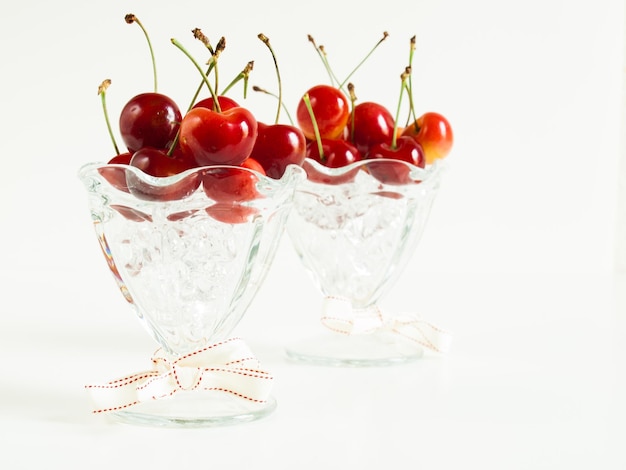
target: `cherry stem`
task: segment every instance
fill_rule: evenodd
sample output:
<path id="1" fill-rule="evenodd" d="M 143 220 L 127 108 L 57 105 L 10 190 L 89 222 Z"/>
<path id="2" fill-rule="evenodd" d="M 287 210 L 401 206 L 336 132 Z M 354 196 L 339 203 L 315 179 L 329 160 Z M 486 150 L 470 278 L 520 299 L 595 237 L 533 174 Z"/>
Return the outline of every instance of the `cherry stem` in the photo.
<path id="1" fill-rule="evenodd" d="M 214 89 L 219 91 L 219 79 L 218 64 L 218 60 L 221 54 L 226 46 L 226 42 L 225 37 L 221 37 L 217 44 L 214 52 L 211 57 L 207 63 L 210 68 L 212 64 L 215 70 L 214 74 L 215 78 L 214 83 Z"/>
<path id="2" fill-rule="evenodd" d="M 369 58 L 382 42 L 384 42 L 389 35 L 387 31 L 383 32 L 383 36 L 375 45 L 363 59 L 357 65 L 348 75 L 344 80 L 344 81 L 340 83 L 339 88 L 342 89 L 346 83 L 354 74 L 366 61 Z"/>
<path id="3" fill-rule="evenodd" d="M 317 46 L 317 45 L 313 37 L 309 33 L 308 38 L 309 42 L 311 42 L 314 47 L 324 66 L 329 76 L 330 81 L 333 86 L 339 83 L 339 81 L 333 72 L 328 61 L 324 46 Z"/>
<path id="4" fill-rule="evenodd" d="M 321 138 L 318 125 L 311 105 L 309 94 L 305 93 L 302 98 L 308 111 L 311 118 L 315 137 L 316 143 L 318 148 L 318 152 L 320 157 L 320 162 L 325 160 Z"/>
<path id="5" fill-rule="evenodd" d="M 113 144 L 116 155 L 120 155 L 119 149 L 114 136 L 110 122 L 106 102 L 106 91 L 111 83 L 111 79 L 106 79 L 98 86 L 98 94 L 100 95 L 105 119 L 109 135 Z"/>
<path id="6" fill-rule="evenodd" d="M 269 38 L 262 33 L 257 36 L 268 48 L 272 56 L 277 77 L 278 87 L 278 102 L 275 119 L 275 124 L 278 124 L 280 116 L 280 112 L 282 105 L 283 100 L 282 89 L 282 82 L 280 72 L 278 65 L 276 56 L 274 51 L 270 43 Z"/>
<path id="7" fill-rule="evenodd" d="M 409 97 L 409 112 L 407 117 L 406 126 L 408 126 L 411 120 L 411 116 L 413 116 L 413 121 L 416 122 L 417 117 L 415 112 L 413 96 L 412 71 L 412 66 L 414 54 L 416 47 L 416 36 L 412 36 L 410 41 L 409 65 L 411 72 L 409 76 L 406 90 Z"/>
<path id="8" fill-rule="evenodd" d="M 127 24 L 137 23 L 137 24 L 142 30 L 147 41 L 151 57 L 153 72 L 154 92 L 156 93 L 158 88 L 157 77 L 156 62 L 152 44 L 146 29 L 138 18 L 133 14 L 125 14 L 125 20 Z"/>
<path id="9" fill-rule="evenodd" d="M 275 94 L 268 91 L 258 86 L 254 85 L 252 88 L 253 91 L 263 93 L 273 97 L 277 99 L 279 99 L 279 97 Z M 291 125 L 295 124 L 284 101 L 281 105 L 286 114 L 289 121 Z"/>
<path id="10" fill-rule="evenodd" d="M 216 94 L 205 73 L 197 62 L 180 43 L 176 39 L 172 38 L 171 42 L 189 58 L 199 72 L 202 77 L 203 81 L 208 88 L 213 99 L 215 108 L 217 112 L 221 112 L 218 98 Z"/>
<path id="11" fill-rule="evenodd" d="M 394 121 L 394 126 L 392 140 L 391 144 L 391 148 L 395 150 L 397 145 L 397 139 L 398 121 L 400 113 L 403 93 L 404 95 L 406 81 L 410 76 L 411 70 L 410 66 L 406 66 L 405 70 L 401 75 L 401 86 L 396 113 Z"/>
<path id="12" fill-rule="evenodd" d="M 410 84 L 405 84 L 405 89 L 409 98 L 409 111 L 406 122 L 405 127 L 412 125 L 414 126 L 416 131 L 419 130 L 417 124 L 417 116 L 415 112 L 412 91 Z M 413 122 L 411 124 L 411 117 Z"/>
<path id="13" fill-rule="evenodd" d="M 221 94 L 224 95 L 237 83 L 243 79 L 244 83 L 244 90 L 243 92 L 244 100 L 247 96 L 247 89 L 249 78 L 250 73 L 253 69 L 254 61 L 249 61 L 244 68 L 231 82 L 222 92 Z"/>
<path id="14" fill-rule="evenodd" d="M 212 46 L 208 38 L 202 32 L 199 28 L 194 28 L 192 31 L 194 38 L 200 40 L 205 46 L 209 51 L 212 57 L 215 55 L 215 51 Z M 188 107 L 188 111 L 192 108 L 196 101 L 205 83 L 203 79 L 197 88 L 195 93 Z M 217 62 L 211 59 L 209 62 L 208 67 L 204 74 L 208 77 L 213 69 L 217 66 Z"/>
<path id="15" fill-rule="evenodd" d="M 354 91 L 354 86 L 351 82 L 347 86 L 351 103 L 351 116 L 350 123 L 351 121 L 350 130 L 350 142 L 354 143 L 354 134 L 355 124 L 354 120 L 355 114 L 355 102 L 358 100 Z"/>

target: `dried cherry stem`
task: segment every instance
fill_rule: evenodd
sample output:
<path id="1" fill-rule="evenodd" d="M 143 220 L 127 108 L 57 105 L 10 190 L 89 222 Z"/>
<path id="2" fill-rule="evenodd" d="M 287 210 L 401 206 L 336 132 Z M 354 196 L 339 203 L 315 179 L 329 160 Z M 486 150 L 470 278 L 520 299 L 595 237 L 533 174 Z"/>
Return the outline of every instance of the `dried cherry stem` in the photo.
<path id="1" fill-rule="evenodd" d="M 154 91 L 156 93 L 158 89 L 157 75 L 156 62 L 152 44 L 147 31 L 139 19 L 133 13 L 125 15 L 125 20 L 127 24 L 136 23 L 142 30 L 147 41 L 151 57 L 153 71 L 153 75 Z"/>
<path id="2" fill-rule="evenodd" d="M 118 156 L 120 152 L 113 133 L 108 114 L 106 100 L 106 91 L 111 84 L 111 79 L 106 79 L 98 86 L 98 94 L 100 95 L 102 104 L 103 111 L 109 135 L 113 144 L 116 156 L 117 154 Z"/>
<path id="3" fill-rule="evenodd" d="M 198 40 L 204 44 L 207 49 L 208 49 L 212 56 L 215 55 L 215 51 L 212 46 L 207 36 L 202 32 L 200 28 L 194 28 L 192 31 L 194 38 Z"/>
<path id="4" fill-rule="evenodd" d="M 278 100 L 278 95 L 275 94 L 268 91 L 267 90 L 253 84 L 252 89 L 252 90 L 256 92 L 260 92 L 266 94 L 275 98 Z M 295 125 L 291 115 L 290 114 L 288 109 L 284 102 L 282 102 L 281 105 L 286 114 L 289 121 L 291 125 Z"/>
<path id="5" fill-rule="evenodd" d="M 218 60 L 221 54 L 226 46 L 226 41 L 225 37 L 221 37 L 217 44 L 214 52 L 207 63 L 210 69 L 212 64 L 214 68 L 214 90 L 219 90 L 219 79 L 218 64 Z"/>
<path id="6" fill-rule="evenodd" d="M 351 104 L 350 135 L 350 142 L 354 143 L 354 136 L 355 122 L 354 116 L 355 118 L 355 102 L 358 100 L 354 91 L 354 86 L 352 83 L 348 83 L 347 87 Z"/>
<path id="7" fill-rule="evenodd" d="M 324 161 L 325 159 L 321 137 L 315 116 L 313 111 L 308 93 L 305 93 L 302 98 L 308 111 L 311 118 L 315 137 L 315 140 L 317 145 L 320 158 L 320 161 Z"/>
<path id="8" fill-rule="evenodd" d="M 213 87 L 209 81 L 207 76 L 198 63 L 184 47 L 181 43 L 174 38 L 171 39 L 172 44 L 173 44 L 187 56 L 196 68 L 202 77 L 203 82 L 208 88 L 213 99 L 215 107 L 217 112 L 221 112 L 218 98 L 215 92 Z"/>
<path id="9" fill-rule="evenodd" d="M 214 50 L 208 38 L 202 32 L 198 27 L 192 30 L 194 38 L 200 40 L 210 52 L 211 56 L 208 62 L 208 67 L 204 74 L 207 79 L 211 73 L 215 68 L 215 73 L 217 77 L 217 59 L 225 47 L 225 38 L 222 37 Z M 188 111 L 194 106 L 202 89 L 205 84 L 205 80 L 203 79 L 196 90 L 188 107 Z M 218 84 L 218 80 L 216 77 L 215 83 Z M 208 90 L 211 90 L 210 86 Z"/>
<path id="10" fill-rule="evenodd" d="M 411 73 L 411 67 L 407 66 L 404 71 L 400 76 L 401 80 L 400 96 L 399 96 L 396 113 L 394 121 L 394 126 L 392 139 L 391 144 L 391 149 L 396 149 L 397 143 L 397 139 L 398 121 L 400 113 L 401 108 L 402 98 L 406 88 L 406 83 Z"/>
<path id="11" fill-rule="evenodd" d="M 389 35 L 387 31 L 383 32 L 383 36 L 374 46 L 369 52 L 357 65 L 339 85 L 339 88 L 342 89 L 346 83 L 367 60 L 380 45 L 383 41 L 384 42 Z"/>
<path id="12" fill-rule="evenodd" d="M 280 116 L 280 112 L 282 105 L 283 100 L 282 96 L 282 82 L 280 72 L 278 65 L 276 56 L 274 51 L 270 43 L 269 38 L 262 33 L 257 36 L 268 48 L 272 56 L 277 77 L 278 89 L 278 102 L 275 119 L 275 124 L 278 124 Z"/>
<path id="13" fill-rule="evenodd" d="M 330 81 L 333 86 L 338 85 L 339 81 L 332 70 L 328 61 L 324 46 L 317 46 L 317 45 L 313 37 L 309 33 L 308 38 L 309 42 L 311 42 L 319 56 L 329 76 Z"/>

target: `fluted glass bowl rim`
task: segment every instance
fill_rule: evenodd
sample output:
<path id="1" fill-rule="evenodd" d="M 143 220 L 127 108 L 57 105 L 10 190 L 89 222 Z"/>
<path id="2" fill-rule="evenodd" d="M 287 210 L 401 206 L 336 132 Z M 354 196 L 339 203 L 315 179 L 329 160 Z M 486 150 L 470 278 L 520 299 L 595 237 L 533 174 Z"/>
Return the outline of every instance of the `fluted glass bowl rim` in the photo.
<path id="1" fill-rule="evenodd" d="M 307 166 L 311 166 L 316 171 L 325 176 L 332 178 L 339 178 L 357 170 L 369 171 L 367 169 L 373 165 L 398 165 L 406 167 L 408 171 L 408 177 L 412 180 L 409 184 L 416 182 L 424 182 L 433 177 L 445 168 L 446 162 L 442 159 L 438 159 L 423 168 L 405 161 L 390 158 L 380 159 L 362 159 L 344 166 L 334 168 L 326 166 L 314 159 L 307 157 L 304 161 L 302 166 L 305 171 Z"/>
<path id="2" fill-rule="evenodd" d="M 216 165 L 200 166 L 192 168 L 171 176 L 163 177 L 153 176 L 132 165 L 124 164 L 112 164 L 100 161 L 95 161 L 84 164 L 79 168 L 78 173 L 79 178 L 82 179 L 90 173 L 96 171 L 103 169 L 119 169 L 130 172 L 141 180 L 140 181 L 156 188 L 166 188 L 179 182 L 193 175 L 201 175 L 207 172 L 223 169 L 236 169 L 256 175 L 259 179 L 260 183 L 264 185 L 278 185 L 290 180 L 299 178 L 303 180 L 306 176 L 304 169 L 300 165 L 292 164 L 288 165 L 280 179 L 275 179 L 257 171 L 243 166 L 227 165 Z"/>

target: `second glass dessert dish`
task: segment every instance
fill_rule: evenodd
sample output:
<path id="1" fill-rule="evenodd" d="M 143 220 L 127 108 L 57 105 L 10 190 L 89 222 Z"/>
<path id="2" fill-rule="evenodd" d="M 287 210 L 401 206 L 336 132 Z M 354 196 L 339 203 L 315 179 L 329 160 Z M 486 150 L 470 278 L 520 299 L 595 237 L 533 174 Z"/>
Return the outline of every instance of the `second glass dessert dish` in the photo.
<path id="1" fill-rule="evenodd" d="M 324 365 L 369 366 L 394 364 L 419 359 L 426 349 L 443 351 L 448 348 L 449 334 L 425 321 L 412 312 L 402 314 L 383 312 L 379 305 L 380 300 L 402 272 L 415 250 L 426 224 L 441 181 L 444 165 L 440 159 L 424 169 L 405 162 L 392 160 L 364 160 L 339 168 L 328 168 L 308 158 L 303 166 L 309 177 L 297 187 L 292 211 L 287 224 L 288 234 L 303 265 L 323 296 L 322 314 L 303 316 L 303 321 L 311 323 L 310 336 L 287 345 L 286 354 L 293 360 Z"/>

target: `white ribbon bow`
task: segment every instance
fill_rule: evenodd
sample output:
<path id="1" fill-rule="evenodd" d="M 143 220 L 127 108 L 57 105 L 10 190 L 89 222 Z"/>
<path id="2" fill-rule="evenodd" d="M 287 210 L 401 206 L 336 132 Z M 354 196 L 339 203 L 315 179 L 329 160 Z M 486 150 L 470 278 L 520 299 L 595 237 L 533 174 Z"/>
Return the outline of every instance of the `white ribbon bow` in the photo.
<path id="1" fill-rule="evenodd" d="M 349 300 L 330 296 L 324 299 L 321 322 L 328 328 L 339 333 L 349 335 L 366 334 L 378 331 L 389 331 L 400 335 L 419 344 L 424 347 L 436 352 L 446 352 L 450 349 L 451 338 L 450 334 L 413 314 L 405 313 L 392 316 L 384 314 L 376 305 L 366 308 L 354 308 Z"/>
<path id="2" fill-rule="evenodd" d="M 153 369 L 137 373 L 101 384 L 86 385 L 96 406 L 93 412 L 98 413 L 121 410 L 142 402 L 164 398 L 184 390 L 215 390 L 230 393 L 243 399 L 263 404 L 268 397 L 273 384 L 272 374 L 259 369 L 259 362 L 240 338 L 231 338 L 189 353 L 174 360 L 169 360 L 160 348 L 152 357 Z"/>

